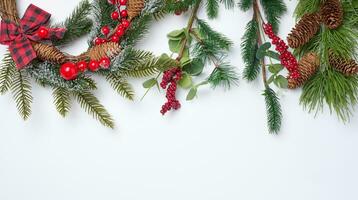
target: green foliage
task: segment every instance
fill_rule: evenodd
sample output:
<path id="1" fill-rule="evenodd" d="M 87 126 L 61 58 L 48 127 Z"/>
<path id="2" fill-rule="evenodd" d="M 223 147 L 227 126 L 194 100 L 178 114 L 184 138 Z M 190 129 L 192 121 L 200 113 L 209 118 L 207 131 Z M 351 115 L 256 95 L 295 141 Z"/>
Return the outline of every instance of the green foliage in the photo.
<path id="1" fill-rule="evenodd" d="M 199 19 L 197 19 L 198 28 L 200 35 L 204 40 L 215 41 L 218 47 L 220 47 L 220 49 L 227 50 L 228 50 L 232 47 L 233 43 L 231 40 L 224 35 L 214 30 L 210 27 L 208 23 L 203 20 Z"/>
<path id="2" fill-rule="evenodd" d="M 234 68 L 226 63 L 221 63 L 216 67 L 209 77 L 207 81 L 211 84 L 211 86 L 215 88 L 219 86 L 221 86 L 228 89 L 233 85 L 237 85 L 238 83 L 238 76 Z"/>
<path id="3" fill-rule="evenodd" d="M 66 117 L 69 111 L 70 111 L 71 105 L 70 92 L 64 88 L 63 88 L 58 87 L 53 89 L 53 93 L 54 103 L 58 112 L 62 117 Z"/>
<path id="4" fill-rule="evenodd" d="M 11 88 L 12 82 L 12 78 L 16 71 L 16 67 L 14 62 L 10 54 L 8 52 L 4 57 L 1 63 L 0 70 L 0 94 L 4 94 Z"/>
<path id="5" fill-rule="evenodd" d="M 317 112 L 323 110 L 325 102 L 329 106 L 330 110 L 335 112 L 339 118 L 345 122 L 349 120 L 355 105 L 357 104 L 358 96 L 358 77 L 355 76 L 351 77 L 346 77 L 342 74 L 332 69 L 329 68 L 325 70 L 318 73 L 309 81 L 305 84 L 303 88 L 303 92 L 300 99 L 301 104 L 310 112 Z"/>
<path id="6" fill-rule="evenodd" d="M 269 131 L 271 133 L 276 134 L 280 131 L 282 120 L 282 113 L 280 104 L 279 99 L 276 94 L 271 88 L 267 86 L 263 94 L 265 97 L 266 107 L 267 115 L 267 119 Z"/>
<path id="7" fill-rule="evenodd" d="M 268 22 L 273 25 L 273 29 L 276 33 L 278 31 L 280 22 L 280 19 L 287 10 L 286 6 L 282 0 L 261 0 L 261 3 L 266 16 Z"/>
<path id="8" fill-rule="evenodd" d="M 105 108 L 104 107 L 99 101 L 91 92 L 87 91 L 83 91 L 81 92 L 73 92 L 74 97 L 75 97 L 82 108 L 94 118 L 100 121 L 103 125 L 113 129 L 114 127 L 114 122 L 112 118 Z"/>
<path id="9" fill-rule="evenodd" d="M 179 1 L 175 0 L 166 0 L 166 4 L 164 8 L 167 12 L 171 13 L 175 13 L 177 11 L 181 11 L 186 10 L 190 7 L 194 5 L 199 1 L 202 1 L 200 0 L 183 0 Z"/>
<path id="10" fill-rule="evenodd" d="M 119 74 L 111 73 L 106 76 L 107 81 L 111 84 L 112 88 L 119 94 L 124 97 L 130 100 L 134 100 L 134 91 L 132 87 L 124 77 L 123 77 Z"/>
<path id="11" fill-rule="evenodd" d="M 301 18 L 304 14 L 308 13 L 312 13 L 316 12 L 320 9 L 320 5 L 323 0 L 299 0 L 298 4 L 297 5 L 295 10 L 295 14 L 297 18 Z"/>
<path id="12" fill-rule="evenodd" d="M 92 26 L 92 22 L 88 17 L 89 14 L 91 9 L 91 5 L 88 0 L 84 0 L 80 2 L 80 3 L 70 16 L 64 22 L 60 24 L 54 25 L 54 27 L 62 27 L 66 28 L 66 32 L 64 36 L 61 40 L 54 41 L 54 45 L 65 45 L 86 34 L 90 31 Z"/>
<path id="13" fill-rule="evenodd" d="M 209 18 L 210 19 L 216 18 L 218 16 L 219 8 L 219 4 L 218 0 L 207 0 L 206 3 L 205 8 L 206 6 L 206 11 Z"/>
<path id="14" fill-rule="evenodd" d="M 246 11 L 250 9 L 251 7 L 252 9 L 253 4 L 253 0 L 240 0 L 239 4 L 239 8 L 240 6 L 241 10 Z"/>
<path id="15" fill-rule="evenodd" d="M 13 92 L 13 97 L 17 107 L 19 113 L 24 120 L 27 120 L 31 114 L 31 104 L 33 99 L 31 93 L 31 86 L 28 78 L 25 74 L 20 71 L 15 71 L 15 72 L 12 79 L 11 88 L 12 94 Z"/>
<path id="16" fill-rule="evenodd" d="M 72 91 L 93 90 L 97 88 L 95 83 L 93 79 L 82 74 L 76 79 L 71 81 L 67 81 L 62 78 L 59 73 L 59 66 L 55 64 L 48 62 L 33 62 L 33 64 L 25 69 L 26 72 L 37 81 L 43 84 L 44 85 L 48 85 L 54 87 L 58 87 L 65 88 L 68 90 Z"/>
<path id="17" fill-rule="evenodd" d="M 235 0 L 221 0 L 219 1 L 225 5 L 225 7 L 229 9 L 234 8 L 235 4 Z"/>
<path id="18" fill-rule="evenodd" d="M 259 29 L 257 21 L 254 19 L 247 24 L 245 33 L 242 39 L 241 47 L 242 55 L 245 64 L 245 68 L 243 74 L 244 78 L 249 81 L 252 81 L 256 79 L 260 71 L 260 62 L 256 57 L 257 52 L 258 48 L 258 33 Z"/>
<path id="19" fill-rule="evenodd" d="M 142 15 L 136 18 L 131 22 L 131 26 L 130 27 L 126 32 L 121 42 L 121 45 L 124 49 L 124 47 L 131 46 L 135 45 L 137 41 L 143 37 L 148 31 L 150 22 L 152 21 L 152 15 L 150 14 L 142 14 Z"/>

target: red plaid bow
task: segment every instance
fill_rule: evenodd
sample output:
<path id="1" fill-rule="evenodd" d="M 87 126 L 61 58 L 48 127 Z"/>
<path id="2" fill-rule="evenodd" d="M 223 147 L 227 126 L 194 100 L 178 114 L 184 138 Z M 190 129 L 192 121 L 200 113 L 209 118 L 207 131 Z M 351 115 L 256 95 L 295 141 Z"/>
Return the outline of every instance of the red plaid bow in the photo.
<path id="1" fill-rule="evenodd" d="M 19 25 L 9 20 L 1 20 L 0 43 L 4 45 L 8 45 L 11 54 L 15 62 L 18 69 L 22 69 L 38 56 L 36 54 L 31 44 L 31 41 L 39 41 L 44 38 L 40 38 L 37 34 L 38 29 L 42 26 L 45 26 L 48 22 L 51 16 L 52 15 L 32 4 L 27 8 L 27 9 L 23 17 L 20 21 Z M 62 39 L 66 30 L 62 28 L 49 28 L 48 38 L 44 39 Z"/>

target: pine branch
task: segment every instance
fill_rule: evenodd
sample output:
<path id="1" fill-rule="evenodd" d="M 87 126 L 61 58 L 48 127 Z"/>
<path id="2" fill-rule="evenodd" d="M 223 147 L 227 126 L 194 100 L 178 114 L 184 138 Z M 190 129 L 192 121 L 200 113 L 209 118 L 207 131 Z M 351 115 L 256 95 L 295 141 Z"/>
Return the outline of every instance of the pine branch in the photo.
<path id="1" fill-rule="evenodd" d="M 94 95 L 88 91 L 84 91 L 82 92 L 73 92 L 73 94 L 83 109 L 94 118 L 100 121 L 103 125 L 113 129 L 114 127 L 114 122 L 112 118 L 105 108 L 104 107 Z"/>
<path id="2" fill-rule="evenodd" d="M 255 0 L 240 0 L 239 4 L 239 8 L 240 7 L 242 11 L 246 11 L 250 9 L 251 7 L 252 9 L 253 1 Z"/>
<path id="3" fill-rule="evenodd" d="M 287 10 L 286 6 L 282 0 L 261 0 L 261 3 L 265 13 L 267 19 L 270 24 L 272 25 L 275 32 L 278 32 L 280 21 L 280 19 Z"/>
<path id="4" fill-rule="evenodd" d="M 124 69 L 120 71 L 120 74 L 123 76 L 133 77 L 138 78 L 147 77 L 156 74 L 158 71 L 156 67 L 156 66 L 158 59 L 156 58 L 151 58 L 142 63 L 138 63 L 130 69 Z"/>
<path id="5" fill-rule="evenodd" d="M 227 9 L 231 9 L 235 7 L 235 0 L 220 0 L 220 2 L 224 4 Z"/>
<path id="6" fill-rule="evenodd" d="M 118 74 L 111 73 L 106 76 L 107 81 L 111 84 L 112 88 L 119 94 L 124 97 L 130 100 L 134 100 L 134 91 L 132 87 L 125 78 L 124 78 Z"/>
<path id="7" fill-rule="evenodd" d="M 245 68 L 243 73 L 244 78 L 249 81 L 252 81 L 256 79 L 260 71 L 260 62 L 256 57 L 257 52 L 258 48 L 258 39 L 259 35 L 258 34 L 259 28 L 256 19 L 253 19 L 247 24 L 245 33 L 242 39 L 241 47 L 242 55 L 245 64 Z"/>
<path id="8" fill-rule="evenodd" d="M 16 71 L 16 67 L 14 62 L 10 54 L 8 52 L 4 57 L 1 63 L 0 70 L 0 93 L 1 95 L 4 94 L 9 90 L 10 90 L 12 82 L 12 78 Z"/>
<path id="9" fill-rule="evenodd" d="M 200 36 L 207 40 L 214 41 L 216 42 L 217 46 L 224 50 L 228 50 L 232 47 L 233 43 L 231 40 L 224 35 L 214 30 L 210 27 L 208 23 L 203 20 L 199 19 L 197 19 L 197 23 L 200 34 Z"/>
<path id="10" fill-rule="evenodd" d="M 295 12 L 294 12 L 297 18 L 301 18 L 304 14 L 308 13 L 312 13 L 317 12 L 320 8 L 320 7 L 322 0 L 308 0 L 310 1 L 304 0 L 299 0 L 299 1 L 296 7 Z"/>
<path id="11" fill-rule="evenodd" d="M 13 94 L 13 97 L 17 107 L 19 113 L 24 120 L 27 120 L 31 114 L 31 104 L 33 99 L 31 93 L 31 86 L 28 77 L 20 71 L 16 71 L 13 76 L 12 81 L 11 90 Z"/>
<path id="12" fill-rule="evenodd" d="M 206 3 L 206 11 L 209 18 L 210 19 L 216 18 L 218 16 L 219 8 L 219 4 L 218 0 L 207 0 Z"/>
<path id="13" fill-rule="evenodd" d="M 267 118 L 269 130 L 270 133 L 276 134 L 280 131 L 282 120 L 282 114 L 281 107 L 279 101 L 279 99 L 276 94 L 270 87 L 266 87 L 266 88 L 263 94 L 265 96 L 266 108 L 267 114 Z"/>
<path id="14" fill-rule="evenodd" d="M 80 37 L 84 36 L 86 34 L 90 31 L 92 26 L 92 22 L 88 17 L 89 14 L 91 9 L 91 5 L 88 0 L 84 0 L 80 2 L 80 3 L 70 16 L 61 24 L 56 25 L 53 27 L 63 27 L 67 29 L 65 34 L 63 38 L 61 40 L 55 41 L 54 40 L 54 45 L 64 45 L 69 43 Z"/>
<path id="15" fill-rule="evenodd" d="M 233 85 L 237 85 L 238 83 L 238 76 L 234 68 L 226 63 L 220 63 L 214 70 L 209 77 L 207 81 L 210 83 L 213 88 L 215 88 L 219 86 L 221 86 L 228 89 Z"/>
<path id="16" fill-rule="evenodd" d="M 142 14 L 142 15 L 136 18 L 135 19 L 135 20 L 131 22 L 131 26 L 130 27 L 126 32 L 121 42 L 121 45 L 124 49 L 124 47 L 131 46 L 135 45 L 138 40 L 144 37 L 147 33 L 149 29 L 149 25 L 152 20 L 152 15 L 150 14 Z"/>
<path id="17" fill-rule="evenodd" d="M 71 107 L 71 105 L 70 92 L 64 88 L 56 87 L 58 88 L 54 88 L 53 91 L 54 103 L 58 112 L 62 117 L 66 117 Z"/>

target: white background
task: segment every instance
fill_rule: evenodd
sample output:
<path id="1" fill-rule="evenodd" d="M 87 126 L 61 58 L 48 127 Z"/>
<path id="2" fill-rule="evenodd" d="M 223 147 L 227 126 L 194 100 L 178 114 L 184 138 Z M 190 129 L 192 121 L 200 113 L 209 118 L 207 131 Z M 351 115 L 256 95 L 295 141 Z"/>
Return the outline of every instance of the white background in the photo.
<path id="1" fill-rule="evenodd" d="M 327 111 L 315 117 L 303 110 L 299 103 L 299 91 L 279 91 L 284 115 L 282 131 L 279 135 L 271 135 L 267 132 L 264 100 L 262 96 L 262 85 L 259 81 L 251 85 L 242 80 L 239 87 L 226 92 L 220 89 L 213 91 L 208 88 L 200 90 L 198 99 L 192 102 L 185 102 L 185 92 L 179 93 L 183 103 L 182 110 L 163 117 L 158 113 L 164 100 L 164 94 L 153 89 L 142 103 L 138 99 L 144 92 L 140 85 L 142 81 L 133 80 L 137 93 L 137 99 L 134 103 L 117 96 L 104 80 L 99 80 L 99 89 L 96 93 L 118 123 L 115 130 L 106 129 L 81 110 L 75 102 L 68 118 L 63 119 L 57 114 L 53 104 L 50 90 L 34 86 L 33 91 L 34 101 L 32 118 L 24 123 L 19 116 L 10 93 L 0 98 L 0 200 L 76 200 L 80 199 L 93 200 L 101 199 L 106 200 L 215 200 L 219 199 L 232 200 L 242 199 L 247 200 L 358 200 L 357 183 L 358 117 L 352 118 L 351 123 L 344 125 Z M 253 15 L 236 11 L 221 11 L 219 19 L 211 22 L 214 27 L 224 33 L 235 42 L 235 46 L 229 58 L 241 73 L 243 66 L 239 46 L 246 22 Z M 153 24 L 149 34 L 138 47 L 153 51 L 159 55 L 164 52 L 169 52 L 165 35 L 170 31 L 185 26 L 187 15 L 180 17 L 169 17 Z M 62 21 L 80 1 L 65 0 L 59 1 L 31 0 L 19 0 L 21 14 L 29 4 L 33 3 L 53 14 L 53 20 Z M 294 22 L 292 14 L 297 1 L 286 1 L 290 9 L 283 19 L 281 36 L 286 36 Z M 78 54 L 87 47 L 84 39 L 75 43 L 65 50 Z M 5 53 L 5 47 L 0 47 L 0 54 Z"/>

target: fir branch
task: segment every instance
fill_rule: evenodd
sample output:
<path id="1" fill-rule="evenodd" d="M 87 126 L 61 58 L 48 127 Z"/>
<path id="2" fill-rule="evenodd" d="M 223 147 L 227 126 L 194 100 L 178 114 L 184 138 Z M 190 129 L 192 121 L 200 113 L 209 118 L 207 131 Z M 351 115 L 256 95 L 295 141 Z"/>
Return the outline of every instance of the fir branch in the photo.
<path id="1" fill-rule="evenodd" d="M 138 63 L 135 65 L 134 65 L 129 69 L 124 69 L 120 71 L 120 73 L 122 76 L 126 76 L 138 78 L 147 77 L 155 74 L 159 71 L 158 70 L 156 67 L 158 59 L 156 58 L 151 58 L 142 63 Z"/>
<path id="2" fill-rule="evenodd" d="M 267 120 L 268 124 L 269 132 L 273 134 L 277 134 L 280 130 L 282 121 L 282 113 L 280 104 L 279 99 L 276 94 L 271 88 L 267 86 L 263 94 L 265 97 L 266 106 L 267 116 Z"/>
<path id="3" fill-rule="evenodd" d="M 197 19 L 197 23 L 199 32 L 200 32 L 200 36 L 207 40 L 215 41 L 218 47 L 219 45 L 220 49 L 228 50 L 232 47 L 233 43 L 231 40 L 224 35 L 214 30 L 210 27 L 208 23 L 203 20 L 199 19 Z"/>
<path id="4" fill-rule="evenodd" d="M 325 103 L 329 106 L 330 110 L 335 112 L 337 114 L 338 118 L 345 122 L 349 121 L 353 110 L 358 101 L 358 77 L 355 76 L 351 77 L 346 77 L 342 74 L 330 68 L 325 70 L 318 73 L 310 80 L 304 85 L 302 94 L 300 100 L 301 104 L 310 112 L 317 112 L 322 111 Z"/>
<path id="5" fill-rule="evenodd" d="M 166 0 L 166 4 L 164 8 L 164 10 L 165 10 L 170 13 L 174 13 L 179 10 L 186 10 L 190 7 L 195 5 L 198 1 L 202 1 L 200 0 L 183 0 L 179 1 L 175 0 Z"/>
<path id="6" fill-rule="evenodd" d="M 256 79 L 260 71 L 260 62 L 256 57 L 257 52 L 258 48 L 258 37 L 259 26 L 255 18 L 254 18 L 247 24 L 245 33 L 242 39 L 241 47 L 242 55 L 245 64 L 245 68 L 243 73 L 244 78 L 249 81 L 252 81 Z"/>
<path id="7" fill-rule="evenodd" d="M 131 48 L 133 47 L 129 47 L 125 49 L 114 59 L 111 69 L 112 72 L 116 72 L 122 70 L 128 70 L 135 69 L 139 67 L 148 60 L 153 58 L 155 57 L 151 52 L 142 50 L 138 50 Z"/>
<path id="8" fill-rule="evenodd" d="M 234 68 L 227 63 L 220 63 L 214 70 L 211 74 L 207 80 L 211 85 L 214 88 L 221 86 L 228 89 L 233 85 L 237 85 L 238 83 L 238 76 Z"/>
<path id="9" fill-rule="evenodd" d="M 239 4 L 239 8 L 240 7 L 242 11 L 246 11 L 250 9 L 251 7 L 252 9 L 253 3 L 254 0 L 240 0 Z"/>
<path id="10" fill-rule="evenodd" d="M 227 9 L 231 9 L 234 8 L 235 4 L 235 0 L 220 0 L 220 2 L 224 4 Z"/>
<path id="11" fill-rule="evenodd" d="M 299 0 L 299 1 L 294 12 L 296 17 L 297 18 L 301 18 L 304 14 L 308 13 L 312 13 L 317 12 L 320 8 L 320 7 L 322 0 Z"/>
<path id="12" fill-rule="evenodd" d="M 206 11 L 209 18 L 210 19 L 216 18 L 218 16 L 219 8 L 219 4 L 218 0 L 207 0 L 206 3 L 205 8 L 206 6 Z"/>
<path id="13" fill-rule="evenodd" d="M 70 16 L 64 22 L 60 24 L 54 25 L 54 27 L 62 27 L 66 28 L 66 31 L 64 37 L 60 40 L 54 41 L 53 44 L 57 46 L 58 45 L 64 45 L 69 43 L 80 37 L 84 36 L 86 34 L 90 31 L 92 26 L 92 22 L 88 17 L 89 13 L 91 9 L 91 5 L 88 0 L 84 0 L 80 2 L 80 3 Z"/>
<path id="14" fill-rule="evenodd" d="M 20 71 L 16 71 L 13 76 L 12 81 L 11 90 L 13 94 L 13 97 L 17 107 L 19 113 L 24 120 L 27 120 L 31 114 L 31 105 L 33 98 L 31 94 L 31 86 L 28 77 Z"/>
<path id="15" fill-rule="evenodd" d="M 126 98 L 130 100 L 134 100 L 134 91 L 132 87 L 125 78 L 124 78 L 119 74 L 111 73 L 106 76 L 106 80 L 110 83 L 112 87 L 117 93 Z"/>
<path id="16" fill-rule="evenodd" d="M 16 71 L 16 67 L 14 62 L 10 54 L 8 53 L 6 53 L 1 63 L 0 70 L 0 93 L 1 95 L 6 93 L 11 87 L 12 82 L 12 78 Z"/>
<path id="17" fill-rule="evenodd" d="M 88 114 L 92 115 L 92 117 L 100 121 L 103 125 L 113 129 L 114 127 L 114 122 L 112 118 L 105 108 L 104 107 L 94 95 L 88 91 L 84 91 L 82 92 L 74 92 L 72 93 L 80 105 Z"/>
<path id="18" fill-rule="evenodd" d="M 150 22 L 152 21 L 152 15 L 150 14 L 142 14 L 142 15 L 136 18 L 131 22 L 131 26 L 130 27 L 126 32 L 121 42 L 121 45 L 124 49 L 124 47 L 131 46 L 135 45 L 137 41 L 145 36 L 145 35 L 148 31 Z"/>
<path id="19" fill-rule="evenodd" d="M 273 26 L 273 30 L 276 32 L 278 32 L 280 21 L 280 19 L 282 16 L 287 10 L 286 6 L 282 0 L 261 0 L 261 4 L 265 13 L 268 23 L 269 23 Z"/>
<path id="20" fill-rule="evenodd" d="M 67 115 L 71 107 L 71 105 L 70 92 L 64 88 L 63 88 L 58 87 L 53 89 L 53 93 L 54 103 L 56 107 L 56 109 L 61 116 L 64 117 Z"/>

